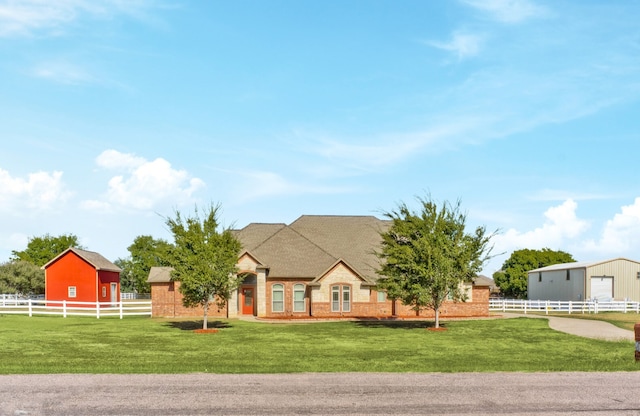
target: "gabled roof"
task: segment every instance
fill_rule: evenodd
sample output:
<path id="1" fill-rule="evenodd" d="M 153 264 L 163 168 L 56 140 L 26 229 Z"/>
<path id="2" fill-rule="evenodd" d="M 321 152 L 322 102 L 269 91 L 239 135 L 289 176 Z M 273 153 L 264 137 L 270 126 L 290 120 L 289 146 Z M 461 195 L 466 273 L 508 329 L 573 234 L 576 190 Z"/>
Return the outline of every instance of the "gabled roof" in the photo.
<path id="1" fill-rule="evenodd" d="M 640 264 L 640 262 L 621 257 L 607 260 L 575 262 L 556 264 L 528 271 L 528 273 L 539 272 L 553 271 L 571 269 L 575 269 L 588 268 L 603 264 L 608 263 L 619 260 L 627 261 Z"/>
<path id="2" fill-rule="evenodd" d="M 280 223 L 271 224 L 267 223 L 252 223 L 239 230 L 232 230 L 232 232 L 242 244 L 244 250 L 251 252 L 256 247 L 280 230 L 286 227 L 286 224 Z"/>
<path id="3" fill-rule="evenodd" d="M 173 271 L 173 267 L 151 267 L 150 269 L 149 276 L 147 280 L 148 283 L 165 283 L 171 281 L 171 271 Z"/>
<path id="4" fill-rule="evenodd" d="M 275 224 L 253 223 L 240 230 L 233 231 L 237 238 L 242 242 L 243 250 L 258 259 L 268 267 L 270 277 L 292 278 L 319 278 L 331 267 L 341 260 L 366 281 L 372 282 L 378 279 L 376 272 L 379 262 L 375 252 L 379 247 L 382 240 L 379 234 L 387 230 L 391 222 L 381 220 L 373 216 L 327 216 L 303 215 L 291 224 Z"/>
<path id="5" fill-rule="evenodd" d="M 94 267 L 96 270 L 100 270 L 111 271 L 120 273 L 122 270 L 117 266 L 113 263 L 101 255 L 99 253 L 80 249 L 72 247 L 70 247 L 43 266 L 42 265 L 42 269 L 46 269 L 52 264 L 67 254 L 67 253 L 72 252 Z"/>
<path id="6" fill-rule="evenodd" d="M 269 275 L 273 277 L 290 278 L 314 278 L 324 271 L 327 267 L 327 265 L 332 263 L 336 260 L 331 255 L 289 227 L 285 227 L 251 251 L 269 267 Z"/>

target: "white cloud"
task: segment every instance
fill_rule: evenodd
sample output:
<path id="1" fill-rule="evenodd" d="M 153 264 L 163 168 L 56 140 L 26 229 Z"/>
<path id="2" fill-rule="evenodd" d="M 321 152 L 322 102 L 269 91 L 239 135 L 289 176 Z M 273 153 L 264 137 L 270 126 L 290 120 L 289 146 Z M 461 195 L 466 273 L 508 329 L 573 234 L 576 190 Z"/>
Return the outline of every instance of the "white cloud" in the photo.
<path id="1" fill-rule="evenodd" d="M 124 169 L 128 171 L 132 171 L 144 164 L 148 161 L 141 157 L 130 154 L 122 153 L 111 149 L 103 152 L 95 159 L 98 166 L 108 169 L 116 170 L 119 169 Z"/>
<path id="2" fill-rule="evenodd" d="M 71 192 L 67 190 L 65 185 L 62 180 L 63 173 L 59 171 L 50 172 L 40 172 L 30 173 L 26 178 L 12 177 L 8 171 L 0 169 L 0 210 L 17 214 L 30 210 L 38 212 L 53 209 L 65 202 L 70 197 Z"/>
<path id="3" fill-rule="evenodd" d="M 65 27 L 82 16 L 86 15 L 96 18 L 107 18 L 116 14 L 137 15 L 150 4 L 150 0 L 5 0 L 0 5 L 0 37 L 19 36 L 26 36 L 43 33 L 56 35 L 62 32 Z"/>
<path id="4" fill-rule="evenodd" d="M 574 200 L 568 199 L 560 205 L 548 208 L 544 215 L 546 218 L 545 222 L 542 226 L 526 232 L 520 232 L 512 228 L 495 237 L 496 252 L 506 251 L 523 248 L 538 249 L 548 247 L 554 249 L 559 249 L 580 235 L 590 227 L 587 221 L 579 219 L 576 214 L 577 204 Z"/>
<path id="5" fill-rule="evenodd" d="M 584 249 L 587 251 L 595 252 L 618 256 L 628 254 L 633 250 L 636 254 L 640 252 L 640 197 L 637 197 L 633 204 L 621 207 L 621 211 L 615 214 L 613 218 L 607 221 L 605 225 L 600 238 L 598 241 L 590 240 L 584 244 Z"/>
<path id="6" fill-rule="evenodd" d="M 492 241 L 494 245 L 493 255 L 496 256 L 485 265 L 483 273 L 490 276 L 494 272 L 500 269 L 504 261 L 510 256 L 513 251 L 521 249 L 538 249 L 547 248 L 566 251 L 576 246 L 575 241 L 580 238 L 591 227 L 588 222 L 576 216 L 577 204 L 573 199 L 568 199 L 561 204 L 549 208 L 544 212 L 545 222 L 541 226 L 529 231 L 522 232 L 512 228 L 495 236 Z"/>
<path id="7" fill-rule="evenodd" d="M 447 42 L 443 42 L 431 41 L 426 43 L 437 48 L 449 51 L 455 54 L 460 59 L 462 59 L 478 55 L 481 49 L 484 38 L 484 36 L 457 32 L 452 35 L 452 39 Z"/>
<path id="8" fill-rule="evenodd" d="M 162 158 L 158 158 L 152 161 L 130 154 L 123 153 L 113 150 L 106 150 L 95 159 L 98 166 L 111 170 L 122 171 L 126 173 L 112 177 L 109 181 L 106 193 L 102 199 L 84 201 L 81 206 L 86 209 L 107 210 L 117 208 L 129 208 L 139 210 L 150 210 L 160 204 L 181 205 L 194 202 L 194 194 L 199 190 L 205 187 L 205 183 L 201 179 L 191 177 L 186 170 L 175 170 L 168 161 Z"/>
<path id="9" fill-rule="evenodd" d="M 549 12 L 543 7 L 530 0 L 462 0 L 462 2 L 470 6 L 488 13 L 496 20 L 506 23 L 518 23 L 532 18 L 545 17 Z"/>

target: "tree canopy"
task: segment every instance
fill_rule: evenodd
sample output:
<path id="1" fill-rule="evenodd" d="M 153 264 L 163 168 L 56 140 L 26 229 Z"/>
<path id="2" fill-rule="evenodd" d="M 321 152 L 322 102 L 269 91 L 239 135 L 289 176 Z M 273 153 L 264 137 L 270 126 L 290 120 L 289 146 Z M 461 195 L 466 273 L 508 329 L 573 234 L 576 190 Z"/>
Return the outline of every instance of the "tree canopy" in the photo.
<path id="1" fill-rule="evenodd" d="M 6 293 L 10 294 L 15 293 L 22 295 L 37 294 L 43 294 L 45 285 L 44 270 L 32 263 L 26 261 L 18 260 L 19 261 L 8 262 L 0 265 L 0 293 Z"/>
<path id="2" fill-rule="evenodd" d="M 523 249 L 514 251 L 509 258 L 504 263 L 501 270 L 493 274 L 494 280 L 499 287 L 503 296 L 510 298 L 527 298 L 528 271 L 539 268 L 557 264 L 575 262 L 575 260 L 571 254 L 560 250 L 556 251 L 546 248 L 540 250 L 532 249 Z"/>
<path id="3" fill-rule="evenodd" d="M 41 237 L 31 237 L 28 242 L 26 249 L 21 251 L 12 251 L 12 256 L 11 261 L 26 261 L 40 267 L 44 265 L 70 247 L 79 248 L 84 248 L 79 244 L 78 237 L 72 234 L 53 236 L 47 234 Z"/>
<path id="4" fill-rule="evenodd" d="M 439 328 L 439 313 L 442 303 L 448 299 L 455 301 L 465 301 L 463 283 L 471 281 L 481 269 L 492 249 L 489 245 L 492 235 L 487 235 L 485 227 L 478 227 L 471 233 L 466 233 L 466 214 L 461 212 L 460 201 L 453 204 L 446 202 L 440 207 L 432 199 L 419 199 L 421 211 L 413 211 L 403 202 L 393 211 L 384 213 L 393 223 L 387 232 L 382 233 L 382 250 L 378 253 L 383 262 L 379 273 L 384 277 L 379 280 L 378 285 L 381 289 L 386 290 L 389 298 L 401 300 L 403 304 L 412 306 L 417 313 L 422 309 L 432 309 L 435 313 L 435 326 Z"/>
<path id="5" fill-rule="evenodd" d="M 151 267 L 158 266 L 169 266 L 171 262 L 170 258 L 172 247 L 167 241 L 160 239 L 156 239 L 147 235 L 142 235 L 135 238 L 134 241 L 128 248 L 130 255 L 128 258 L 115 260 L 115 264 L 123 270 L 120 275 L 121 279 L 121 290 L 126 292 L 149 293 L 150 288 L 147 280 Z"/>
<path id="6" fill-rule="evenodd" d="M 187 307 L 201 306 L 203 310 L 203 329 L 207 329 L 208 311 L 211 303 L 214 302 L 221 309 L 225 307 L 232 291 L 237 289 L 242 280 L 237 274 L 237 262 L 241 244 L 232 233 L 230 229 L 221 227 L 218 217 L 220 206 L 211 204 L 204 213 L 204 218 L 201 218 L 197 207 L 193 216 L 183 217 L 180 212 L 176 210 L 174 218 L 166 218 L 166 223 L 173 235 L 175 246 L 172 257 L 171 265 L 174 269 L 171 278 L 180 282 L 180 291 L 183 296 L 183 305 Z"/>

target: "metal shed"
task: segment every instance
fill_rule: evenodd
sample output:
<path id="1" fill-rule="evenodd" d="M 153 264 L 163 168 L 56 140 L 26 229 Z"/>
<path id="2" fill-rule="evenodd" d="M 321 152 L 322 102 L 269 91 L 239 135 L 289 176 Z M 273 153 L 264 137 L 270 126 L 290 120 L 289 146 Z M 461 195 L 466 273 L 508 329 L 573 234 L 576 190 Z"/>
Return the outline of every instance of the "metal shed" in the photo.
<path id="1" fill-rule="evenodd" d="M 546 300 L 581 301 L 589 299 L 596 299 L 601 301 L 618 300 L 640 301 L 640 262 L 624 258 L 617 258 L 603 261 L 563 263 L 536 269 L 528 271 L 528 300 Z"/>

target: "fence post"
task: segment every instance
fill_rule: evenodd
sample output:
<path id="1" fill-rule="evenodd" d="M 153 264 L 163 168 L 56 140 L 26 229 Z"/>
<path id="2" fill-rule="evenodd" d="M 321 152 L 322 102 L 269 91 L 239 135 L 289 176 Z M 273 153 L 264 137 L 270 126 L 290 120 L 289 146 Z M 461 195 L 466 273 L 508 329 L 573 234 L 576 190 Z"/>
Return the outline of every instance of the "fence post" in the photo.
<path id="1" fill-rule="evenodd" d="M 66 318 L 67 316 L 67 309 L 66 300 L 64 300 L 62 301 L 63 313 L 63 317 Z"/>
<path id="2" fill-rule="evenodd" d="M 120 319 L 123 319 L 123 303 L 121 298 L 121 301 L 119 303 L 119 307 Z"/>
<path id="3" fill-rule="evenodd" d="M 547 300 L 546 303 L 545 311 L 546 315 L 548 315 L 550 306 L 549 304 L 549 300 Z"/>
<path id="4" fill-rule="evenodd" d="M 32 317 L 33 316 L 32 309 L 32 300 L 30 299 L 28 299 L 28 305 L 29 313 L 29 317 Z"/>
<path id="5" fill-rule="evenodd" d="M 96 318 L 99 319 L 100 319 L 100 303 L 98 302 L 96 302 Z"/>
<path id="6" fill-rule="evenodd" d="M 572 301 L 569 301 L 569 312 L 567 313 L 571 314 L 572 310 Z"/>

